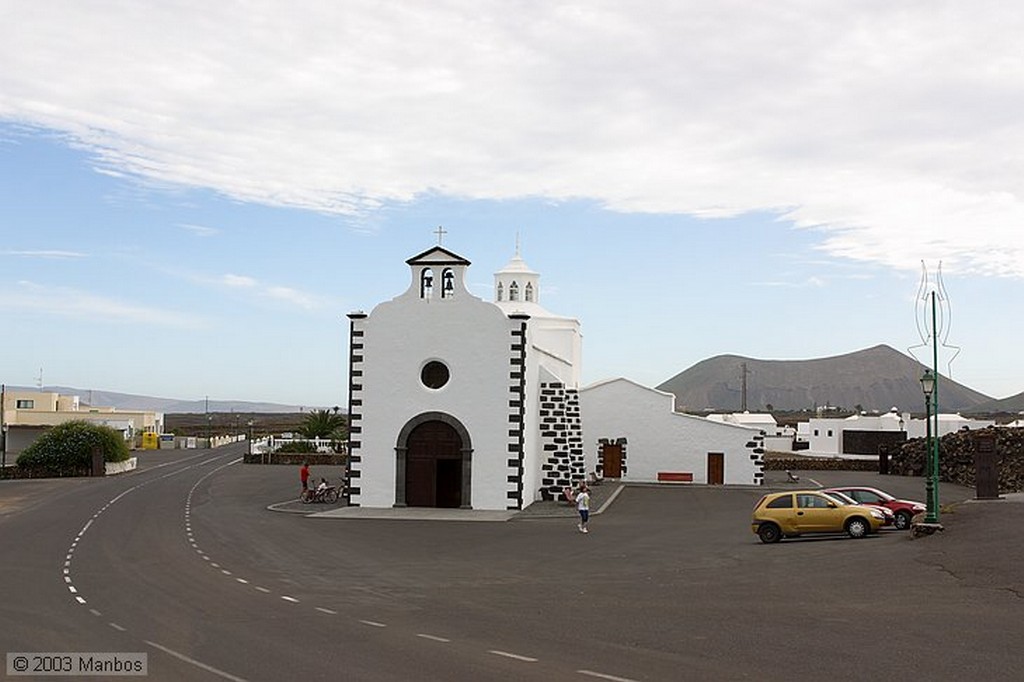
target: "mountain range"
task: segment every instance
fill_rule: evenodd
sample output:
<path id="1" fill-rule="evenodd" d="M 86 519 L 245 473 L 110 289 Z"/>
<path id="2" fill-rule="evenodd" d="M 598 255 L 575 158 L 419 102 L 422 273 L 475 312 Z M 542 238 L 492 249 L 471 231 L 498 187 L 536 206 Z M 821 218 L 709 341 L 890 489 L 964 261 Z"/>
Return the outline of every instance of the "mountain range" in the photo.
<path id="1" fill-rule="evenodd" d="M 838 356 L 804 360 L 762 360 L 734 355 L 719 355 L 700 362 L 662 383 L 656 388 L 676 395 L 676 408 L 683 411 L 735 411 L 743 409 L 743 383 L 746 374 L 746 409 L 751 410 L 803 410 L 826 406 L 884 412 L 896 407 L 899 411 L 924 412 L 924 397 L 920 381 L 926 367 L 913 358 L 884 344 Z M 1019 403 L 1024 410 L 1024 393 L 1001 400 L 997 400 L 940 375 L 938 392 L 940 411 L 974 413 L 1018 410 L 1013 407 Z"/>
<path id="2" fill-rule="evenodd" d="M 63 395 L 78 395 L 82 404 L 100 407 L 111 407 L 123 410 L 139 410 L 160 412 L 166 414 L 189 413 L 226 413 L 230 412 L 245 413 L 296 413 L 321 408 L 317 406 L 301 406 L 264 402 L 258 402 L 235 400 L 186 400 L 156 397 L 99 390 L 84 389 L 62 386 L 44 386 L 41 390 L 45 392 L 54 392 Z M 39 387 L 22 387 L 8 386 L 12 390 L 36 391 Z"/>
<path id="3" fill-rule="evenodd" d="M 901 412 L 924 413 L 924 400 L 919 380 L 926 367 L 913 358 L 885 345 L 836 356 L 805 360 L 764 360 L 734 355 L 720 355 L 701 361 L 660 384 L 657 388 L 675 395 L 677 410 L 693 412 L 716 411 L 737 411 L 743 409 L 743 378 L 746 374 L 746 408 L 750 410 L 804 410 L 829 406 L 838 408 L 885 412 L 895 407 Z M 297 413 L 321 407 L 235 400 L 183 400 L 59 386 L 46 386 L 43 390 L 68 395 L 78 395 L 83 403 L 129 410 L 150 410 L 167 414 L 216 412 L 259 413 Z M 1024 393 L 997 400 L 945 377 L 939 377 L 939 399 L 941 411 L 971 414 L 1024 412 Z M 38 390 L 34 388 L 9 387 L 21 390 Z"/>

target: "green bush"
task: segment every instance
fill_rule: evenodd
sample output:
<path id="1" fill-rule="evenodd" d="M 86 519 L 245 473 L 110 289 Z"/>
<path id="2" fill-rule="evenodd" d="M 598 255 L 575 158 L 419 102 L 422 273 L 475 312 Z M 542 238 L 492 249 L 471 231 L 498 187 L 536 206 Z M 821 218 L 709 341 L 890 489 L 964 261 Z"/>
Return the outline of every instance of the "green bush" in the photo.
<path id="1" fill-rule="evenodd" d="M 92 452 L 94 447 L 99 447 L 103 454 L 105 462 L 121 462 L 130 458 L 130 452 L 121 434 L 108 426 L 94 424 L 84 421 L 69 421 L 55 426 L 47 430 L 33 443 L 20 454 L 17 460 L 18 467 L 44 470 L 57 474 L 76 474 L 88 470 L 91 466 Z"/>

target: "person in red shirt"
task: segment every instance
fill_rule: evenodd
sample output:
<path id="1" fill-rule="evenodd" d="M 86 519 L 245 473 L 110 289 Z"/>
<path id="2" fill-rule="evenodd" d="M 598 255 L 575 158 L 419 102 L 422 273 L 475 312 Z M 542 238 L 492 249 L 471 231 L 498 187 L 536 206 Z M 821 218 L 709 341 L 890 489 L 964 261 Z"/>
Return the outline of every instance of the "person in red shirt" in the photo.
<path id="1" fill-rule="evenodd" d="M 301 495 L 304 497 L 308 494 L 308 481 L 310 473 L 308 462 L 303 462 L 302 468 L 300 470 L 300 479 L 302 487 Z"/>

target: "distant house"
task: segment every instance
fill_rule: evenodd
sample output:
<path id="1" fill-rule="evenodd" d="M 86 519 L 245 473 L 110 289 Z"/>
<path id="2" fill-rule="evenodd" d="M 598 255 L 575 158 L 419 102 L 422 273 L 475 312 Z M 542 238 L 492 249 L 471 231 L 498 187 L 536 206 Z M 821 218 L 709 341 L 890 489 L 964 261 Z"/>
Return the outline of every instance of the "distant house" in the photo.
<path id="1" fill-rule="evenodd" d="M 770 436 L 783 435 L 774 416 L 769 413 L 752 413 L 746 410 L 745 412 L 721 413 L 708 414 L 706 418 L 712 421 L 733 424 L 750 428 L 765 432 L 765 435 Z"/>
<path id="2" fill-rule="evenodd" d="M 79 396 L 60 395 L 54 392 L 10 390 L 4 392 L 2 411 L 2 423 L 6 431 L 6 453 L 16 457 L 50 427 L 69 421 L 78 420 L 109 426 L 122 433 L 131 446 L 144 433 L 162 433 L 164 417 L 162 413 L 132 410 L 120 410 L 110 407 L 99 407 L 81 404 Z"/>
<path id="3" fill-rule="evenodd" d="M 580 404 L 583 415 L 583 442 L 588 471 L 596 471 L 605 477 L 630 482 L 690 482 L 704 484 L 761 484 L 763 480 L 763 455 L 762 438 L 757 431 L 741 426 L 676 412 L 674 394 L 643 386 L 624 377 L 592 384 L 580 390 Z"/>
<path id="4" fill-rule="evenodd" d="M 912 418 L 909 413 L 900 413 L 894 407 L 890 412 L 880 415 L 855 415 L 845 418 L 814 418 L 798 425 L 798 439 L 809 443 L 806 454 L 824 456 L 876 456 L 881 443 L 898 443 L 914 438 L 926 437 L 928 426 L 925 420 Z M 944 435 L 958 431 L 980 429 L 994 425 L 993 420 L 979 420 L 962 417 L 958 414 L 939 414 L 939 435 Z"/>

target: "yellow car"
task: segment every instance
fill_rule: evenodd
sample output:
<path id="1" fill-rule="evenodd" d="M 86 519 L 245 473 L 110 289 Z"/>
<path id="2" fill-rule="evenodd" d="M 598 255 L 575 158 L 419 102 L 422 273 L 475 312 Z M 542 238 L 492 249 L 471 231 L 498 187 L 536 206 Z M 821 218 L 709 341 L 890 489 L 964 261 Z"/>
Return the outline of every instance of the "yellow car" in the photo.
<path id="1" fill-rule="evenodd" d="M 762 497 L 753 510 L 751 530 L 765 543 L 774 543 L 785 537 L 792 537 L 809 533 L 847 533 L 850 537 L 859 538 L 878 531 L 884 522 L 884 515 L 879 511 L 866 506 L 845 504 L 820 491 L 805 490 L 769 494 Z"/>

